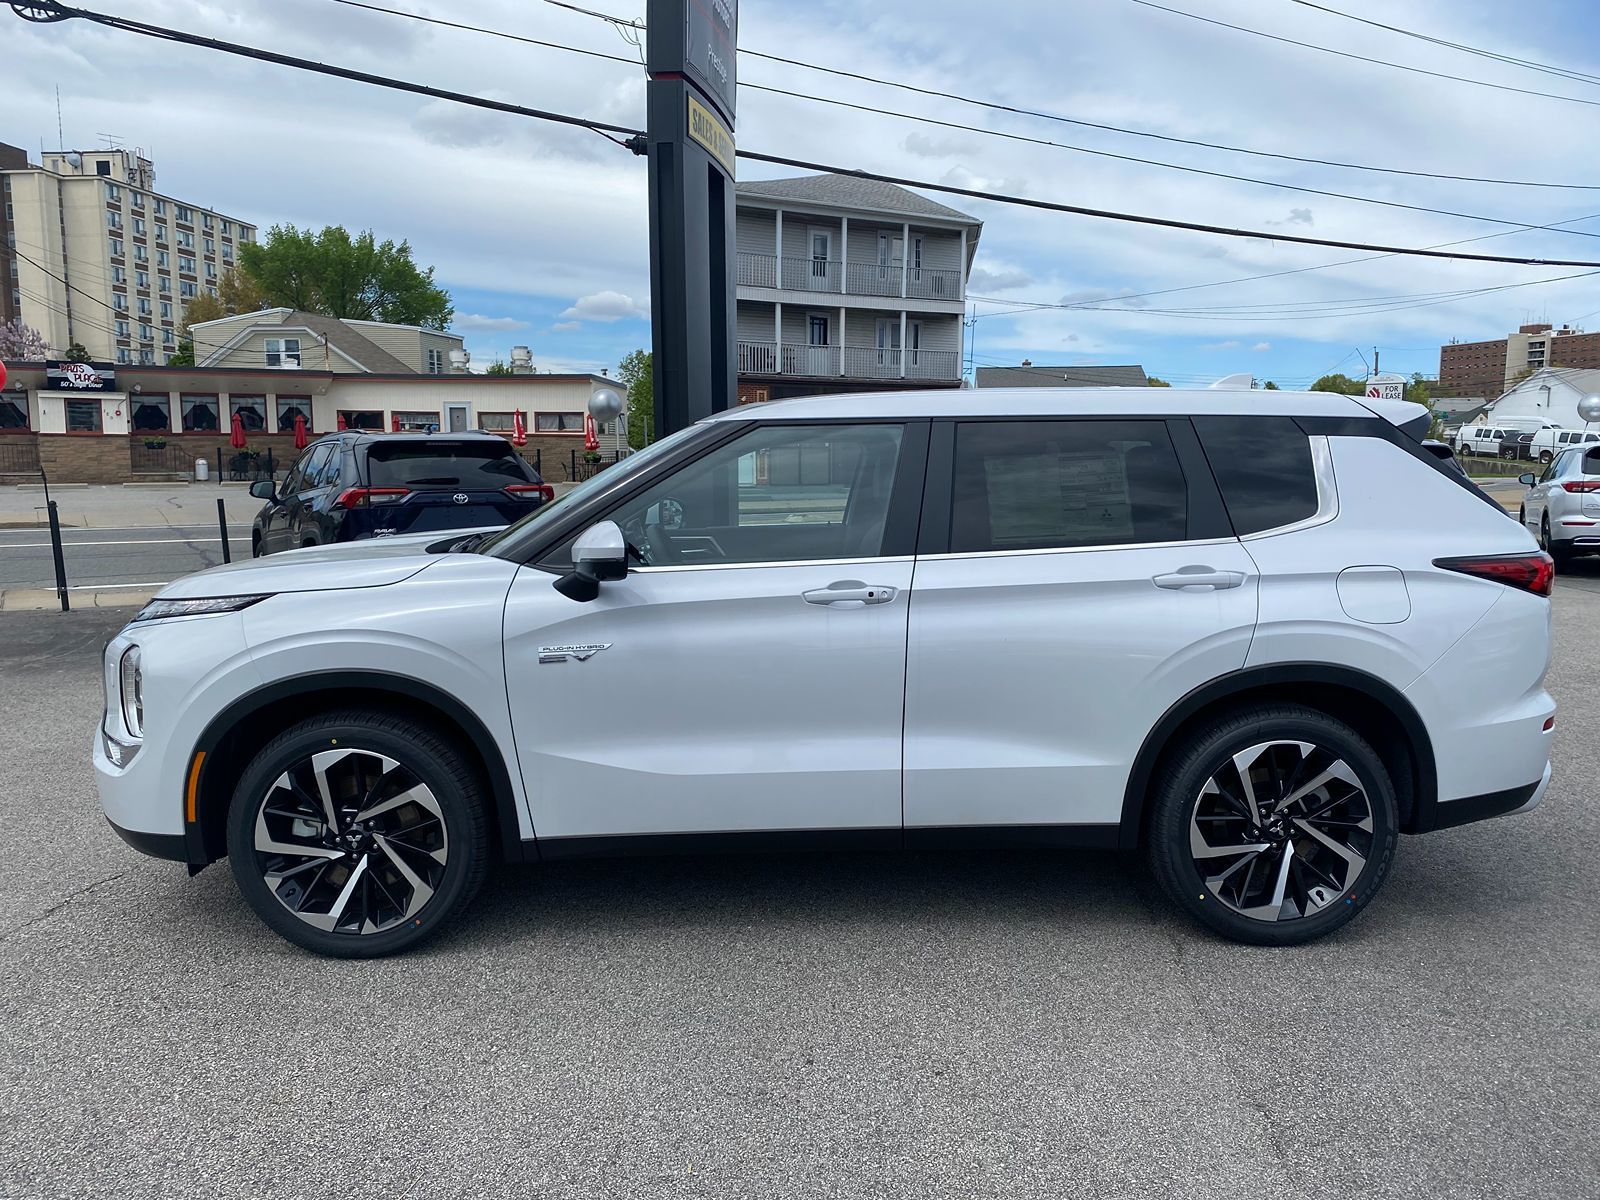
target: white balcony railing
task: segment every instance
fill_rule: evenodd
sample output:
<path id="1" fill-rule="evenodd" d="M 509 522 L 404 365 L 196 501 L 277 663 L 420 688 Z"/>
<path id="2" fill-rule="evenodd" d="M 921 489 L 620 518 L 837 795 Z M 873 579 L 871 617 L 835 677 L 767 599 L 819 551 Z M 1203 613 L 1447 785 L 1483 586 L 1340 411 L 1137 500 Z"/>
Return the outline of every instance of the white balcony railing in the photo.
<path id="1" fill-rule="evenodd" d="M 737 282 L 739 286 L 778 288 L 796 291 L 881 297 L 901 297 L 958 301 L 963 299 L 961 273 L 956 270 L 911 267 L 905 270 L 900 262 L 851 262 L 847 265 L 838 260 L 789 256 L 740 251 L 737 255 Z"/>
<path id="2" fill-rule="evenodd" d="M 903 355 L 898 347 L 856 346 L 814 346 L 802 343 L 783 343 L 741 340 L 737 344 L 738 372 L 752 375 L 789 375 L 818 378 L 833 377 L 870 380 L 895 379 L 901 378 L 949 382 L 960 379 L 960 356 L 958 351 L 909 349 Z"/>

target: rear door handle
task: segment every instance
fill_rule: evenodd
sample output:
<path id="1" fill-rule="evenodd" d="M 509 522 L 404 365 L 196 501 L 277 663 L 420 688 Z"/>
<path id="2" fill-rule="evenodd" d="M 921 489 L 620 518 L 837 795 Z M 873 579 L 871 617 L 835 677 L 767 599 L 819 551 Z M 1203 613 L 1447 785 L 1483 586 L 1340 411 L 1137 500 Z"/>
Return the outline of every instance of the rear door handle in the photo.
<path id="1" fill-rule="evenodd" d="M 819 605 L 832 605 L 846 603 L 865 605 L 886 603 L 892 600 L 896 594 L 897 588 L 876 585 L 868 585 L 858 581 L 848 580 L 835 582 L 824 588 L 809 590 L 802 593 L 802 599 L 807 603 Z"/>
<path id="2" fill-rule="evenodd" d="M 1221 590 L 1235 588 L 1243 583 L 1245 576 L 1242 572 L 1219 570 L 1203 565 L 1189 565 L 1181 568 L 1175 572 L 1154 576 L 1153 581 L 1157 587 L 1172 590 Z"/>

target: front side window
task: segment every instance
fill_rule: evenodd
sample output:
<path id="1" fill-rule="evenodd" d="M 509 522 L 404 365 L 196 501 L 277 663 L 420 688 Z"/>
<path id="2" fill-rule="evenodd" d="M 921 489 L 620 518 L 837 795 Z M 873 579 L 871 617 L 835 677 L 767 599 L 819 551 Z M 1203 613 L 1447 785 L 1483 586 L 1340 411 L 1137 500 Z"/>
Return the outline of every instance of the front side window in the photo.
<path id="1" fill-rule="evenodd" d="M 956 553 L 1072 548 L 1180 541 L 1187 536 L 1187 483 L 1163 421 L 1046 420 L 1042 421 L 962 422 L 956 430 L 952 498 L 950 551 Z"/>
<path id="2" fill-rule="evenodd" d="M 899 424 L 808 425 L 755 428 L 684 466 L 611 514 L 651 566 L 875 558 L 883 553 L 885 530 L 905 429 Z"/>
<path id="3" fill-rule="evenodd" d="M 1318 487 L 1308 439 L 1291 417 L 1197 417 L 1193 422 L 1224 499 L 1234 530 L 1240 536 L 1289 525 L 1316 515 L 1319 505 Z"/>

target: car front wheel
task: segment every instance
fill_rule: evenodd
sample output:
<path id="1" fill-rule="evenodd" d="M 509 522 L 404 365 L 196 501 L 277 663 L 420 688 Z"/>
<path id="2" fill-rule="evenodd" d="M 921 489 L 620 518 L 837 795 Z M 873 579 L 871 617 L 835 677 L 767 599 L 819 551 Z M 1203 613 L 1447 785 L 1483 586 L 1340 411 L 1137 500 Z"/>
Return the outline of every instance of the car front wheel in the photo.
<path id="1" fill-rule="evenodd" d="M 458 747 L 413 721 L 379 712 L 354 710 L 307 719 L 282 733 L 257 754 L 239 780 L 229 813 L 228 850 L 233 874 L 247 902 L 272 929 L 301 948 L 336 957 L 372 957 L 405 950 L 423 940 L 467 906 L 483 880 L 488 852 L 483 790 L 477 773 Z"/>
<path id="2" fill-rule="evenodd" d="M 1345 724 L 1310 708 L 1277 704 L 1240 711 L 1198 730 L 1178 749 L 1158 783 L 1146 850 L 1155 876 L 1173 902 L 1196 920 L 1231 940 L 1266 945 L 1300 944 L 1322 936 L 1349 922 L 1377 893 L 1389 872 L 1398 835 L 1394 790 L 1381 760 L 1361 736 Z"/>

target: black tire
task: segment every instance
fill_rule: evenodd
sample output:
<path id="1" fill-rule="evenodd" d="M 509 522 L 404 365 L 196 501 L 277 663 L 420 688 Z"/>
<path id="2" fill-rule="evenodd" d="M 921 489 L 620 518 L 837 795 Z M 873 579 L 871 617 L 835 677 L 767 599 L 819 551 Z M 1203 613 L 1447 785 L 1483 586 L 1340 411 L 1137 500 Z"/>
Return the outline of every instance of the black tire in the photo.
<path id="1" fill-rule="evenodd" d="M 268 926 L 294 944 L 325 956 L 354 958 L 389 955 L 418 945 L 466 908 L 482 884 L 489 855 L 485 789 L 480 774 L 459 747 L 420 724 L 388 713 L 356 709 L 309 718 L 280 733 L 256 755 L 239 779 L 228 815 L 228 847 L 231 870 L 245 899 Z M 285 855 L 257 849 L 258 815 L 270 845 L 306 847 L 306 854 Z M 328 786 L 339 831 L 330 832 L 320 791 L 322 782 Z M 401 793 L 420 799 L 382 808 Z M 312 755 L 334 754 L 315 766 Z M 289 907 L 297 900 L 304 916 Z"/>
<path id="2" fill-rule="evenodd" d="M 1552 452 L 1548 450 L 1544 450 L 1539 453 L 1538 460 L 1541 464 L 1547 464 L 1551 462 L 1553 458 Z"/>
<path id="3" fill-rule="evenodd" d="M 1542 518 L 1539 540 L 1541 548 L 1550 556 L 1555 572 L 1561 573 L 1569 569 L 1572 555 L 1569 548 L 1559 541 L 1552 538 L 1547 514 Z"/>
<path id="4" fill-rule="evenodd" d="M 1171 901 L 1195 920 L 1228 939 L 1251 944 L 1284 946 L 1309 942 L 1342 927 L 1375 897 L 1389 873 L 1397 841 L 1398 819 L 1393 786 L 1380 758 L 1355 730 L 1322 712 L 1290 704 L 1272 704 L 1235 711 L 1192 732 L 1175 750 L 1155 782 L 1146 852 L 1152 871 Z M 1281 796 L 1316 778 L 1330 763 L 1343 763 L 1346 775 L 1310 792 L 1294 811 L 1310 816 L 1325 839 L 1331 830 L 1360 865 L 1313 837 L 1306 821 L 1268 816 L 1267 792 L 1262 791 L 1255 806 L 1277 831 L 1256 833 L 1250 817 L 1207 815 L 1234 803 L 1221 790 L 1202 794 L 1234 770 L 1242 794 L 1243 780 L 1232 764 L 1234 756 L 1264 745 L 1274 746 L 1250 771 L 1256 787 L 1271 782 Z M 1190 836 L 1204 824 L 1209 832 L 1199 836 L 1209 851 L 1223 850 L 1233 838 L 1265 849 L 1235 856 L 1212 853 L 1205 858 L 1220 874 L 1204 878 Z M 1314 747 L 1300 767 L 1310 777 L 1298 779 L 1286 769 L 1298 751 L 1276 749 L 1298 744 Z M 1266 891 L 1251 890 L 1255 870 L 1264 863 Z M 1371 831 L 1342 827 L 1365 811 Z M 1276 895 L 1280 898 L 1274 915 L 1266 915 Z M 1262 898 L 1262 905 L 1246 904 L 1248 898 Z M 1230 822 L 1244 822 L 1234 832 Z"/>
<path id="5" fill-rule="evenodd" d="M 257 558 L 261 556 L 261 547 L 262 541 L 260 531 L 253 531 L 251 542 L 251 558 Z"/>

